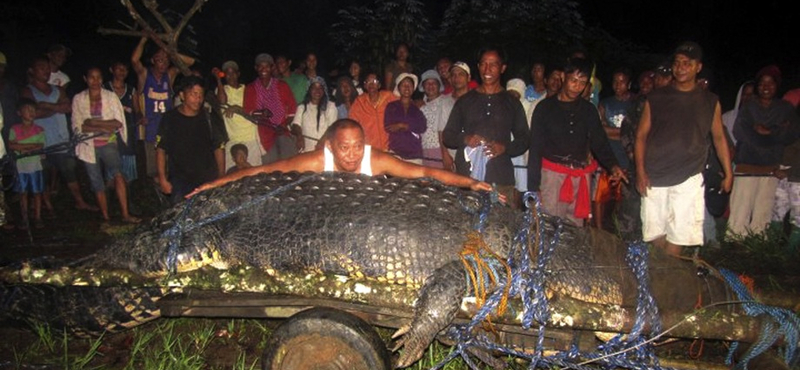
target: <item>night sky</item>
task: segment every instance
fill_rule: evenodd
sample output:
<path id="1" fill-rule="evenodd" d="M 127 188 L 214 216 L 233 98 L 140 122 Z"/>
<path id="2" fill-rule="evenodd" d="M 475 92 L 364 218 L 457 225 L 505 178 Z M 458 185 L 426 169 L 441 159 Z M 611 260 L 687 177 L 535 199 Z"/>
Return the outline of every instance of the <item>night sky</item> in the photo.
<path id="1" fill-rule="evenodd" d="M 776 63 L 784 73 L 784 88 L 799 86 L 800 52 L 791 27 L 799 19 L 779 2 L 771 0 L 746 3 L 726 1 L 669 2 L 632 0 L 593 1 L 581 1 L 580 11 L 587 25 L 599 27 L 618 39 L 625 40 L 650 52 L 667 55 L 682 40 L 695 40 L 704 47 L 706 55 L 705 66 L 712 73 L 713 89 L 720 95 L 724 108 L 731 106 L 738 86 L 766 64 Z M 209 0 L 191 24 L 201 68 L 208 70 L 228 59 L 238 60 L 243 67 L 243 79 L 252 79 L 251 60 L 259 52 L 288 53 L 297 59 L 308 50 L 318 51 L 323 69 L 332 69 L 338 66 L 330 65 L 332 50 L 327 31 L 338 9 L 344 6 L 365 3 L 365 0 L 321 1 L 317 0 L 294 0 L 287 2 L 244 0 Z M 72 48 L 75 54 L 63 68 L 79 83 L 81 72 L 91 65 L 107 66 L 114 59 L 128 60 L 138 39 L 119 36 L 101 36 L 96 31 L 99 26 L 118 27 L 117 19 L 132 24 L 119 1 L 101 0 L 4 0 L 0 6 L 0 48 L 9 58 L 8 76 L 20 83 L 24 80 L 24 65 L 32 56 L 44 52 L 51 42 L 61 42 Z M 431 25 L 437 25 L 448 5 L 448 1 L 425 2 Z M 185 9 L 192 2 L 188 0 L 161 1 L 178 9 Z"/>
<path id="2" fill-rule="evenodd" d="M 724 105 L 731 106 L 741 83 L 754 77 L 759 69 L 769 64 L 777 64 L 783 72 L 784 88 L 800 87 L 800 45 L 797 41 L 795 26 L 800 20 L 797 12 L 789 11 L 785 3 L 773 0 L 745 1 L 721 1 L 705 0 L 676 2 L 631 0 L 601 1 L 582 1 L 581 12 L 587 24 L 597 25 L 617 38 L 629 40 L 634 43 L 644 45 L 656 52 L 668 52 L 683 40 L 694 40 L 704 48 L 705 56 L 704 66 L 712 70 L 717 88 L 712 87 L 722 98 Z"/>

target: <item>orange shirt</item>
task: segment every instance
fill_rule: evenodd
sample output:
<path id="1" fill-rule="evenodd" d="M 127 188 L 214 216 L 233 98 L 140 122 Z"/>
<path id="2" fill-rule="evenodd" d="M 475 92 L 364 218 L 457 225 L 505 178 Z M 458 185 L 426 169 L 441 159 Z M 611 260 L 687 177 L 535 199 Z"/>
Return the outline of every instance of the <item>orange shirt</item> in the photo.
<path id="1" fill-rule="evenodd" d="M 384 116 L 386 107 L 389 103 L 399 99 L 390 92 L 385 90 L 380 90 L 377 104 L 373 104 L 369 97 L 368 93 L 360 94 L 353 103 L 349 111 L 349 118 L 354 120 L 361 124 L 365 134 L 366 144 L 383 151 L 388 151 L 388 134 L 385 130 L 384 125 Z"/>

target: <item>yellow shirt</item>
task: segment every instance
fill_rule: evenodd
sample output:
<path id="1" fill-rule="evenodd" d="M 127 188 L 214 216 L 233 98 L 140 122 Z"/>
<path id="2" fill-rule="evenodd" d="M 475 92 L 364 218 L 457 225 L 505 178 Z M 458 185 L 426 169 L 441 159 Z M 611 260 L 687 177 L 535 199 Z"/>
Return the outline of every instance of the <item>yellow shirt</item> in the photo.
<path id="1" fill-rule="evenodd" d="M 227 133 L 231 142 L 246 142 L 258 139 L 258 133 L 256 125 L 238 114 L 235 114 L 231 117 L 224 116 L 224 120 Z M 241 84 L 238 88 L 234 88 L 228 85 L 224 86 L 225 92 L 227 96 L 227 104 L 230 106 L 237 106 L 242 107 L 244 97 L 245 85 Z"/>

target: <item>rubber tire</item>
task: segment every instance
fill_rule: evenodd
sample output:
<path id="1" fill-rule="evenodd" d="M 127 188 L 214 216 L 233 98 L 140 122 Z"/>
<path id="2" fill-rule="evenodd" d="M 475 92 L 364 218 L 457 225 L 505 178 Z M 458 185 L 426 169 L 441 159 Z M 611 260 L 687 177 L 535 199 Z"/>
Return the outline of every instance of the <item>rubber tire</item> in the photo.
<path id="1" fill-rule="evenodd" d="M 392 370 L 391 358 L 385 344 L 373 327 L 352 314 L 331 308 L 323 307 L 315 307 L 294 315 L 277 327 L 268 340 L 262 358 L 262 370 Z"/>

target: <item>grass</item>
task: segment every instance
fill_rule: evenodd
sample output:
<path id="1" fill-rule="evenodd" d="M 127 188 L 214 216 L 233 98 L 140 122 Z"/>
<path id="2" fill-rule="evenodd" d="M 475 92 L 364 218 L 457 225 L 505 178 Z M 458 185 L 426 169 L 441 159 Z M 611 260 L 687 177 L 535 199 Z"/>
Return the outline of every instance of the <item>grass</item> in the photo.
<path id="1" fill-rule="evenodd" d="M 260 368 L 259 362 L 265 341 L 271 330 L 270 325 L 254 320 L 170 319 L 164 318 L 123 333 L 107 334 L 97 338 L 85 339 L 51 331 L 47 326 L 34 325 L 28 341 L 18 335 L 19 340 L 8 341 L 5 345 L 11 345 L 9 352 L 11 356 L 6 362 L 14 361 L 16 368 L 37 367 L 67 369 L 139 369 L 190 370 L 223 369 L 248 370 Z"/>
<path id="2" fill-rule="evenodd" d="M 86 369 L 113 369 L 214 370 L 219 369 L 248 370 L 261 369 L 260 359 L 267 339 L 278 322 L 250 319 L 231 319 L 163 318 L 154 322 L 135 328 L 128 332 L 104 335 L 98 338 L 85 339 L 73 337 L 61 332 L 53 332 L 47 326 L 33 325 L 32 339 L 26 343 L 14 343 L 11 361 L 15 363 L 17 369 L 33 367 L 79 370 Z M 428 369 L 438 364 L 453 350 L 449 347 L 434 341 L 421 360 L 409 368 L 413 370 Z M 442 366 L 442 370 L 462 370 L 468 368 L 462 359 L 458 358 Z M 388 341 L 394 330 L 377 328 L 381 337 Z"/>
<path id="3" fill-rule="evenodd" d="M 772 288 L 781 288 L 773 285 L 782 277 L 796 274 L 797 262 L 800 258 L 800 252 L 790 249 L 787 244 L 787 237 L 785 231 L 777 228 L 768 228 L 762 232 L 743 236 L 739 235 L 726 238 L 721 237 L 719 250 L 701 250 L 705 258 L 714 262 L 717 267 L 724 267 L 734 271 L 754 275 L 760 275 L 771 281 Z M 724 229 L 717 234 L 724 235 Z"/>

